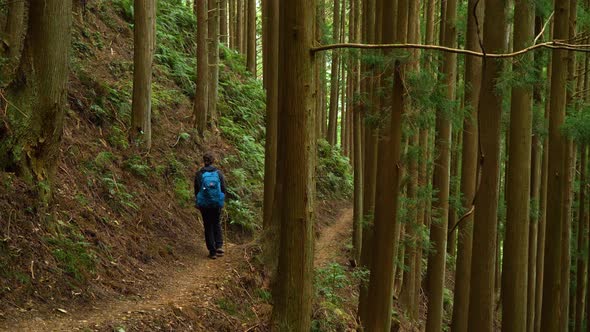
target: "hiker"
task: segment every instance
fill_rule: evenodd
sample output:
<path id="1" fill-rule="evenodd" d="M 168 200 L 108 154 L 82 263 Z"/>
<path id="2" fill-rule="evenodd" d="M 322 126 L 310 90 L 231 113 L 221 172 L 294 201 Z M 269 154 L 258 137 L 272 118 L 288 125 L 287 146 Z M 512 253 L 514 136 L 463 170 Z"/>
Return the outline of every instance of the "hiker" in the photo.
<path id="1" fill-rule="evenodd" d="M 208 256 L 211 260 L 224 255 L 223 244 L 223 238 L 220 220 L 221 212 L 224 205 L 225 193 L 226 193 L 225 180 L 222 172 L 212 165 L 216 160 L 212 153 L 206 152 L 203 157 L 204 167 L 199 170 L 196 174 L 194 182 L 195 188 L 195 197 L 196 207 L 200 210 L 202 217 L 204 226 L 206 247 L 210 251 Z"/>

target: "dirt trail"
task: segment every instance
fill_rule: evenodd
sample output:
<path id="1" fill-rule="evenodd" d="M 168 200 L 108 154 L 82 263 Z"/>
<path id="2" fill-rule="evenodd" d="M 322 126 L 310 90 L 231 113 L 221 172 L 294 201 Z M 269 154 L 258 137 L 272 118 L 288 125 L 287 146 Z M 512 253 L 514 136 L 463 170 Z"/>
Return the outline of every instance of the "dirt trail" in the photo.
<path id="1" fill-rule="evenodd" d="M 171 308 L 176 309 L 197 305 L 204 307 L 214 307 L 213 299 L 216 291 L 222 287 L 226 276 L 236 273 L 235 268 L 239 260 L 243 260 L 243 247 L 235 245 L 228 244 L 225 256 L 216 260 L 210 260 L 205 257 L 205 251 L 191 262 L 177 263 L 161 273 L 165 277 L 159 283 L 166 286 L 160 287 L 154 286 L 133 299 L 125 298 L 96 303 L 92 308 L 60 312 L 58 307 L 54 314 L 48 314 L 18 321 L 0 323 L 0 331 L 91 331 L 98 328 L 104 329 L 105 325 L 117 322 L 123 323 L 138 317 L 156 315 Z M 335 222 L 323 229 L 319 238 L 316 243 L 316 253 L 314 265 L 320 267 L 334 260 L 338 257 L 350 232 L 350 225 L 352 218 L 352 209 L 348 208 L 340 212 L 339 216 Z"/>
<path id="2" fill-rule="evenodd" d="M 352 208 L 347 208 L 341 211 L 336 221 L 322 230 L 320 236 L 315 245 L 315 250 L 314 267 L 322 267 L 328 263 L 335 261 L 335 258 L 341 253 L 341 249 L 346 245 L 346 239 L 350 238 L 352 227 L 352 222 L 353 212 Z"/>

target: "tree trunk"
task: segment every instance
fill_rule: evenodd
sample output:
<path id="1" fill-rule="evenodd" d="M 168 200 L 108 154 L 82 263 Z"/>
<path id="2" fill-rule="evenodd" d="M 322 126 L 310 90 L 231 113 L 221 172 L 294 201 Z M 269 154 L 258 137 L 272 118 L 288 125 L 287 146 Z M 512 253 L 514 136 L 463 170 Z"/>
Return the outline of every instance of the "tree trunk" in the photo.
<path id="1" fill-rule="evenodd" d="M 313 44 L 314 34 L 315 0 L 282 0 L 280 4 L 279 27 L 279 71 L 280 75 L 278 104 L 282 108 L 279 114 L 278 138 L 278 164 L 277 196 L 281 226 L 281 238 L 277 279 L 274 292 L 274 304 L 272 316 L 272 331 L 309 331 L 311 327 L 313 261 L 313 244 L 314 234 L 313 227 L 315 183 L 315 165 L 316 143 L 313 127 L 315 118 L 313 78 L 314 58 L 309 51 Z"/>
<path id="2" fill-rule="evenodd" d="M 432 209 L 438 218 L 437 222 L 432 222 L 430 230 L 430 240 L 433 245 L 434 250 L 429 253 L 426 280 L 426 292 L 429 304 L 428 309 L 426 327 L 427 332 L 441 331 L 443 318 L 443 298 L 445 274 L 448 221 L 450 180 L 451 131 L 451 120 L 448 111 L 438 108 L 436 116 L 436 155 L 434 165 L 433 188 L 437 193 Z M 457 32 L 456 28 L 457 18 L 457 0 L 446 0 L 445 17 L 440 26 L 444 30 L 443 45 L 447 47 L 457 47 Z M 444 55 L 443 72 L 446 89 L 446 99 L 452 103 L 456 97 L 456 86 L 457 58 L 456 54 L 448 53 Z"/>
<path id="3" fill-rule="evenodd" d="M 280 233 L 280 225 L 276 208 L 275 196 L 277 176 L 277 154 L 278 138 L 277 134 L 278 120 L 278 90 L 279 78 L 278 74 L 279 64 L 279 0 L 264 0 L 262 4 L 263 14 L 263 64 L 264 84 L 266 91 L 266 129 L 265 152 L 264 192 L 263 209 L 263 226 L 265 233 L 264 239 L 265 253 L 264 257 L 268 259 L 267 266 L 271 274 L 275 272 L 278 257 L 276 253 L 279 247 L 279 241 L 276 241 Z"/>
<path id="4" fill-rule="evenodd" d="M 375 106 L 372 102 L 374 93 L 374 68 L 368 63 L 363 60 L 362 68 L 364 79 L 364 89 L 363 93 L 365 102 L 363 106 L 365 117 L 363 183 L 363 225 L 362 238 L 363 244 L 361 248 L 361 268 L 369 269 L 371 265 L 372 255 L 373 229 L 373 218 L 375 203 L 375 195 L 377 167 L 377 142 L 378 130 L 374 123 L 368 121 L 375 113 Z M 375 42 L 375 28 L 380 28 L 375 26 L 375 12 L 376 0 L 363 0 L 363 40 L 366 44 Z M 366 321 L 368 313 L 368 306 L 369 302 L 368 293 L 368 282 L 362 280 L 360 284 L 359 294 L 358 317 L 360 322 Z"/>
<path id="5" fill-rule="evenodd" d="M 452 136 L 451 163 L 450 180 L 450 200 L 454 202 L 459 195 L 459 186 L 460 182 L 458 181 L 460 148 L 461 134 L 462 136 L 461 128 L 457 128 Z M 456 256 L 457 248 L 457 232 L 455 230 L 449 233 L 447 241 L 447 253 L 451 258 Z M 448 214 L 448 220 L 449 230 L 454 227 L 458 220 L 458 214 L 457 207 L 450 204 Z M 459 80 L 457 78 L 457 85 L 459 84 Z"/>
<path id="6" fill-rule="evenodd" d="M 256 17 L 256 0 L 248 0 L 247 16 L 248 14 L 247 23 L 247 68 L 249 72 L 256 76 Z"/>
<path id="7" fill-rule="evenodd" d="M 236 0 L 226 0 L 228 3 L 229 10 L 228 14 L 229 32 L 228 41 L 229 39 L 229 48 L 236 50 L 236 26 L 235 22 L 236 18 L 236 11 L 235 6 Z"/>
<path id="8" fill-rule="evenodd" d="M 568 301 L 562 297 L 561 285 L 562 251 L 562 232 L 564 224 L 562 206 L 564 201 L 563 184 L 567 176 L 563 161 L 567 158 L 566 147 L 566 141 L 562 134 L 560 129 L 565 117 L 567 74 L 567 58 L 568 52 L 563 50 L 552 50 L 552 72 L 550 102 L 549 114 L 548 173 L 547 193 L 546 242 L 552 244 L 545 246 L 544 280 L 541 324 L 543 331 L 554 332 L 561 331 L 563 314 L 562 309 L 563 301 Z M 554 39 L 567 39 L 569 31 L 568 23 L 569 17 L 569 1 L 555 1 L 554 30 Z"/>
<path id="9" fill-rule="evenodd" d="M 134 60 L 133 83 L 132 114 L 131 124 L 132 122 L 131 138 L 134 143 L 149 151 L 151 147 L 151 90 L 153 58 L 155 46 L 155 38 L 156 4 L 155 0 L 146 0 L 146 1 L 134 0 Z"/>
<path id="10" fill-rule="evenodd" d="M 512 94 L 510 120 L 510 134 L 509 153 L 507 169 L 506 197 L 507 207 L 506 229 L 504 247 L 502 283 L 503 300 L 502 309 L 502 331 L 525 331 L 527 326 L 528 241 L 529 240 L 530 208 L 531 150 L 532 132 L 532 93 L 533 89 L 532 85 L 520 85 L 512 88 Z M 516 0 L 515 5 L 514 40 L 514 50 L 518 51 L 533 44 L 534 34 L 534 5 L 527 0 Z M 525 75 L 529 68 L 527 63 L 533 62 L 532 53 L 526 55 L 522 61 L 513 63 L 513 72 L 517 75 Z"/>
<path id="11" fill-rule="evenodd" d="M 327 138 L 330 145 L 335 146 L 337 142 L 338 112 L 339 70 L 339 59 L 340 61 L 338 50 L 332 50 L 332 61 L 330 81 L 330 94 L 329 113 L 328 134 Z M 334 9 L 333 13 L 334 17 L 333 22 L 333 37 L 335 43 L 340 41 L 340 0 L 334 0 Z"/>
<path id="12" fill-rule="evenodd" d="M 378 141 L 379 150 L 377 168 L 377 175 L 378 181 L 376 187 L 375 214 L 374 227 L 373 256 L 370 272 L 369 294 L 368 319 L 362 323 L 366 331 L 391 331 L 391 316 L 393 294 L 394 266 L 396 260 L 398 244 L 396 240 L 399 235 L 399 223 L 397 219 L 399 204 L 399 194 L 401 175 L 401 167 L 391 167 L 391 165 L 400 165 L 402 142 L 402 116 L 405 111 L 406 105 L 404 75 L 404 67 L 399 60 L 395 60 L 394 67 L 390 65 L 383 75 L 382 86 L 384 90 L 383 107 L 382 111 L 386 125 Z M 397 32 L 390 23 L 391 15 L 395 9 L 392 1 L 384 1 L 382 11 L 377 11 L 377 15 L 382 15 L 382 42 L 387 43 L 397 42 L 405 43 L 407 39 L 408 5 L 408 0 L 399 0 L 397 11 Z M 384 50 L 385 59 L 391 54 L 392 50 Z M 393 76 L 393 86 L 387 77 Z M 393 37 L 395 31 L 397 39 Z"/>
<path id="13" fill-rule="evenodd" d="M 353 72 L 354 76 L 353 87 L 352 115 L 353 119 L 352 129 L 352 133 L 354 181 L 354 199 L 353 222 L 353 232 L 352 236 L 353 250 L 352 258 L 354 267 L 360 260 L 362 241 L 362 224 L 363 220 L 362 216 L 363 202 L 363 176 L 364 172 L 362 163 L 363 159 L 362 150 L 362 105 L 354 99 L 360 94 L 361 84 L 360 86 L 361 78 L 360 64 L 358 59 L 354 58 L 353 68 L 355 68 Z M 353 41 L 360 41 L 361 7 L 361 0 L 353 0 L 354 10 L 354 36 Z"/>
<path id="14" fill-rule="evenodd" d="M 21 0 L 17 1 L 9 1 L 6 25 L 4 29 L 6 40 L 4 41 L 6 44 L 5 51 L 0 54 L 9 59 L 1 68 L 0 85 L 7 83 L 11 80 L 13 74 L 17 69 L 23 47 L 23 44 L 25 32 L 25 0 Z M 2 44 L 3 40 L 0 38 L 0 50 L 2 50 Z"/>
<path id="15" fill-rule="evenodd" d="M 487 60 L 483 64 L 481 92 L 478 108 L 479 112 L 478 121 L 484 126 L 479 126 L 481 182 L 477 191 L 477 198 L 475 202 L 472 257 L 477 258 L 472 260 L 468 327 L 468 331 L 493 331 L 495 293 L 494 282 L 496 259 L 497 213 L 499 194 L 498 190 L 500 162 L 500 130 L 502 97 L 496 91 L 496 81 L 500 77 L 503 67 L 501 62 L 493 60 Z M 486 2 L 485 11 L 485 17 L 494 19 L 485 21 L 483 39 L 484 47 L 487 52 L 502 53 L 505 46 L 506 24 L 506 0 L 491 0 Z"/>
<path id="16" fill-rule="evenodd" d="M 453 310 L 451 328 L 453 332 L 467 332 L 469 304 L 473 227 L 473 211 L 469 212 L 473 208 L 476 189 L 478 163 L 478 107 L 481 83 L 482 65 L 482 58 L 467 56 L 465 60 L 465 105 L 469 111 L 464 120 L 463 127 L 461 180 L 462 206 L 468 214 L 458 227 L 458 238 Z M 466 48 L 470 50 L 481 51 L 479 41 L 476 21 L 474 15 L 468 15 L 466 42 Z M 483 23 L 483 2 L 477 4 L 477 0 L 468 0 L 468 13 L 476 13 L 479 25 Z"/>
<path id="17" fill-rule="evenodd" d="M 244 26 L 246 14 L 245 16 L 245 7 L 244 3 L 249 0 L 236 0 L 237 4 L 236 3 L 237 11 L 237 19 L 236 23 L 237 27 L 237 42 L 238 50 L 240 54 L 245 55 L 245 31 Z"/>
<path id="18" fill-rule="evenodd" d="M 585 301 L 586 287 L 586 264 L 583 251 L 587 248 L 586 240 L 587 236 L 586 221 L 587 217 L 586 204 L 586 192 L 587 152 L 587 148 L 585 145 L 581 145 L 580 150 L 580 181 L 579 202 L 577 240 L 578 244 L 577 261 L 576 294 L 575 332 L 583 332 L 583 317 Z"/>
<path id="19" fill-rule="evenodd" d="M 208 72 L 209 78 L 208 85 L 208 103 L 207 110 L 208 120 L 208 125 L 215 131 L 216 127 L 217 117 L 218 82 L 219 80 L 219 28 L 220 20 L 219 18 L 220 0 L 208 0 L 208 65 Z"/>
<path id="20" fill-rule="evenodd" d="M 419 155 L 413 153 L 408 155 L 409 161 L 409 178 L 407 188 L 407 193 L 408 203 L 407 210 L 409 214 L 408 224 L 406 226 L 407 237 L 405 266 L 403 280 L 403 285 L 401 289 L 400 302 L 411 319 L 417 319 L 419 314 L 418 301 L 418 293 L 416 281 L 418 271 L 416 268 L 418 255 L 417 252 L 422 249 L 418 245 L 421 234 L 418 209 L 419 209 L 418 197 L 419 181 Z M 408 43 L 420 43 L 420 1 L 409 1 L 408 20 Z M 419 61 L 421 54 L 419 50 L 412 50 L 412 56 L 413 60 L 410 65 L 410 70 L 415 73 L 420 70 Z M 413 149 L 419 149 L 419 143 L 420 131 L 416 128 L 414 133 L 411 135 L 409 145 Z"/>
<path id="21" fill-rule="evenodd" d="M 220 42 L 227 46 L 228 46 L 228 0 L 220 0 L 219 2 L 220 8 L 219 12 L 220 16 Z"/>
<path id="22" fill-rule="evenodd" d="M 319 63 L 317 65 L 319 78 L 317 83 L 319 92 L 316 102 L 319 122 L 319 134 L 318 138 L 325 138 L 327 134 L 327 128 L 326 95 L 326 52 L 321 52 L 316 55 Z M 324 42 L 323 29 L 325 22 L 325 0 L 319 0 L 317 7 L 317 15 L 316 37 L 320 45 Z"/>
<path id="23" fill-rule="evenodd" d="M 48 203 L 52 194 L 51 190 L 58 161 L 63 128 L 64 115 L 67 99 L 67 89 L 70 42 L 72 21 L 72 2 L 68 0 L 30 0 L 28 28 L 20 63 L 15 76 L 20 78 L 9 83 L 5 92 L 6 100 L 10 101 L 9 106 L 0 101 L 0 106 L 8 114 L 6 131 L 0 129 L 0 169 L 16 170 L 19 176 L 37 187 L 41 202 Z"/>
<path id="24" fill-rule="evenodd" d="M 207 1 L 203 0 L 201 1 L 196 1 L 197 25 L 197 76 L 195 100 L 193 114 L 194 112 L 195 125 L 200 136 L 204 137 L 207 124 L 208 90 L 209 71 L 208 70 L 208 51 L 207 38 L 208 34 L 207 13 Z"/>

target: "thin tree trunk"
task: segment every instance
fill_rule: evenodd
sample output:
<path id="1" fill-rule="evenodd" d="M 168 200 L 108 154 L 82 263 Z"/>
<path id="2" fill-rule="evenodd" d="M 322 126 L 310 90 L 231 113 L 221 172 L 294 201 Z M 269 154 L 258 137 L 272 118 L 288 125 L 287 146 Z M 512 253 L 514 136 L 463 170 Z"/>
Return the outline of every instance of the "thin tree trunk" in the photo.
<path id="1" fill-rule="evenodd" d="M 376 188 L 377 193 L 375 203 L 374 239 L 372 252 L 373 256 L 370 272 L 369 297 L 368 319 L 362 323 L 367 331 L 391 331 L 391 312 L 393 295 L 394 267 L 398 244 L 396 240 L 399 230 L 399 223 L 397 219 L 399 204 L 399 188 L 401 177 L 401 169 L 390 165 L 399 165 L 400 161 L 402 144 L 402 116 L 406 107 L 406 101 L 404 81 L 404 67 L 399 60 L 395 60 L 395 65 L 384 73 L 384 77 L 393 76 L 393 86 L 388 78 L 382 80 L 384 90 L 383 109 L 386 125 L 379 140 L 377 171 L 378 182 Z M 394 30 L 390 23 L 391 15 L 395 9 L 392 1 L 383 1 L 383 11 L 376 13 L 382 16 L 382 41 L 386 43 L 397 42 L 404 43 L 407 39 L 408 0 L 399 0 L 397 11 L 397 38 L 394 38 Z M 384 52 L 385 57 L 391 54 L 390 50 Z"/>
<path id="2" fill-rule="evenodd" d="M 256 0 L 247 0 L 247 46 L 246 44 L 247 52 L 247 68 L 249 72 L 256 76 Z"/>
<path id="3" fill-rule="evenodd" d="M 366 62 L 362 64 L 362 70 L 366 78 L 364 79 L 365 91 L 363 94 L 366 100 L 365 105 L 363 105 L 365 117 L 364 151 L 363 184 L 363 227 L 362 238 L 363 244 L 361 248 L 361 268 L 370 269 L 372 257 L 373 229 L 373 218 L 375 203 L 375 194 L 377 167 L 377 140 L 378 130 L 374 123 L 366 121 L 375 113 L 376 109 L 373 100 L 375 78 L 374 68 Z M 368 43 L 375 43 L 375 10 L 376 4 L 375 0 L 363 0 L 363 40 Z M 368 306 L 369 302 L 368 293 L 368 282 L 362 280 L 360 284 L 359 294 L 358 317 L 360 322 L 364 322 L 368 317 Z"/>
<path id="4" fill-rule="evenodd" d="M 236 14 L 235 4 L 237 0 L 226 0 L 228 3 L 229 10 L 228 14 L 229 32 L 228 41 L 229 39 L 229 48 L 236 50 L 236 30 L 235 26 Z"/>
<path id="5" fill-rule="evenodd" d="M 575 329 L 576 332 L 583 332 L 583 316 L 585 303 L 586 285 L 586 264 L 583 252 L 587 246 L 586 241 L 588 229 L 586 223 L 587 216 L 586 205 L 586 191 L 587 153 L 587 149 L 586 145 L 581 145 L 580 150 L 580 184 L 579 201 L 577 241 L 578 245 L 577 259 L 576 298 Z"/>
<path id="6" fill-rule="evenodd" d="M 220 36 L 220 42 L 227 46 L 228 46 L 228 42 L 229 38 L 228 33 L 228 0 L 220 0 L 219 2 L 220 8 L 219 12 L 220 16 L 220 28 L 219 32 Z"/>
<path id="7" fill-rule="evenodd" d="M 520 85 L 512 89 L 512 95 L 510 119 L 510 136 L 506 191 L 507 212 L 502 281 L 503 302 L 502 307 L 502 331 L 525 331 L 527 326 L 528 241 L 529 237 L 530 213 L 531 146 L 532 140 L 532 120 L 533 110 L 532 95 L 533 89 L 532 85 Z M 534 5 L 527 0 L 516 0 L 515 5 L 514 40 L 514 50 L 523 49 L 533 44 L 534 34 Z M 517 75 L 526 75 L 528 63 L 533 60 L 531 52 L 522 62 L 513 63 L 513 72 Z"/>
<path id="8" fill-rule="evenodd" d="M 208 92 L 208 81 L 209 77 L 208 72 L 208 51 L 207 38 L 208 34 L 207 19 L 207 2 L 204 0 L 195 2 L 197 17 L 197 76 L 195 100 L 193 114 L 194 112 L 195 125 L 200 136 L 204 138 L 207 122 Z"/>
<path id="9" fill-rule="evenodd" d="M 277 234 L 280 234 L 279 228 L 278 219 L 273 217 L 274 198 L 275 190 L 277 168 L 277 146 L 278 90 L 279 78 L 278 73 L 279 65 L 278 61 L 279 57 L 278 51 L 279 47 L 279 0 L 264 0 L 262 4 L 263 8 L 263 63 L 264 83 L 266 91 L 266 130 L 265 153 L 265 166 L 263 212 L 263 228 L 268 232 L 269 246 L 266 251 L 268 255 L 277 256 L 273 254 L 278 246 L 275 240 Z"/>
<path id="10" fill-rule="evenodd" d="M 315 163 L 316 143 L 313 126 L 315 120 L 313 78 L 314 58 L 309 51 L 313 44 L 314 34 L 315 0 L 281 0 L 279 20 L 279 71 L 280 75 L 278 104 L 282 107 L 279 113 L 278 138 L 279 136 L 278 153 L 277 195 L 281 224 L 281 238 L 277 279 L 274 291 L 274 303 L 271 326 L 273 331 L 309 331 L 311 327 L 313 258 L 313 217 L 315 178 Z"/>
<path id="11" fill-rule="evenodd" d="M 470 112 L 464 119 L 463 127 L 461 181 L 462 205 L 465 211 L 470 211 L 473 207 L 476 189 L 478 156 L 478 107 L 481 84 L 482 64 L 481 58 L 467 56 L 465 60 L 465 105 Z M 458 241 L 453 310 L 451 329 L 455 332 L 467 332 L 469 304 L 473 227 L 473 215 L 471 212 L 458 227 Z M 469 15 L 467 25 L 466 48 L 470 50 L 481 51 L 477 30 L 476 17 Z M 477 0 L 468 0 L 468 12 L 477 14 L 477 23 L 483 24 L 483 2 L 479 3 L 476 9 Z"/>
<path id="12" fill-rule="evenodd" d="M 546 231 L 546 242 L 552 244 L 545 246 L 544 280 L 541 325 L 543 331 L 554 332 L 561 331 L 564 313 L 562 312 L 563 304 L 568 299 L 563 298 L 561 283 L 561 268 L 566 263 L 562 261 L 562 233 L 565 223 L 562 209 L 564 201 L 563 184 L 567 177 L 563 162 L 567 157 L 566 141 L 562 134 L 560 129 L 565 117 L 567 74 L 567 60 L 568 52 L 563 50 L 552 50 L 552 71 L 549 120 L 549 125 L 548 176 Z M 554 39 L 567 39 L 569 32 L 569 1 L 555 1 L 554 31 Z"/>
<path id="13" fill-rule="evenodd" d="M 245 55 L 245 44 L 244 39 L 245 32 L 244 28 L 245 18 L 245 8 L 244 4 L 246 0 L 237 0 L 236 8 L 237 6 L 237 14 L 236 12 L 237 19 L 236 23 L 237 27 L 237 42 L 238 50 L 240 54 Z"/>
<path id="14" fill-rule="evenodd" d="M 149 151 L 152 142 L 151 131 L 151 90 L 153 58 L 155 46 L 156 0 L 150 0 L 144 1 L 134 0 L 134 60 L 133 83 L 131 130 L 131 138 L 136 144 L 144 149 Z"/>
<path id="15" fill-rule="evenodd" d="M 433 178 L 433 188 L 436 192 L 436 199 L 433 203 L 433 214 L 436 213 L 438 220 L 430 225 L 430 240 L 433 245 L 434 250 L 429 253 L 426 280 L 426 292 L 429 304 L 427 316 L 426 327 L 427 332 L 441 331 L 443 318 L 443 300 L 446 260 L 450 180 L 449 176 L 452 138 L 451 121 L 450 116 L 444 109 L 437 109 L 436 122 L 436 154 Z M 457 18 L 457 0 L 446 0 L 445 17 L 440 26 L 444 30 L 443 45 L 449 47 L 457 47 L 457 32 L 456 28 Z M 446 89 L 446 100 L 453 102 L 456 97 L 457 54 L 444 54 L 443 72 Z"/>
<path id="16" fill-rule="evenodd" d="M 340 59 L 338 50 L 334 50 L 332 53 L 332 61 L 330 81 L 330 101 L 329 106 L 328 141 L 330 145 L 335 146 L 337 142 L 338 112 L 338 107 L 339 75 L 339 65 Z M 333 38 L 335 42 L 340 42 L 340 0 L 334 0 L 333 21 Z"/>
<path id="17" fill-rule="evenodd" d="M 451 159 L 450 184 L 450 197 L 451 201 L 455 201 L 455 198 L 459 196 L 459 186 L 460 182 L 458 181 L 460 149 L 460 144 L 462 132 L 461 133 L 461 128 L 456 129 L 452 139 Z M 447 241 L 447 248 L 446 248 L 448 256 L 455 257 L 457 250 L 457 231 L 453 231 L 449 233 Z M 448 219 L 449 231 L 458 221 L 458 212 L 456 206 L 450 205 L 448 213 Z M 459 82 L 458 75 L 457 76 L 457 86 Z"/>
<path id="18" fill-rule="evenodd" d="M 219 10 L 220 0 L 208 0 L 208 65 L 209 63 L 208 70 L 209 80 L 207 105 L 208 125 L 215 131 L 217 119 L 217 106 L 218 92 L 219 70 Z"/>
<path id="19" fill-rule="evenodd" d="M 352 237 L 353 249 L 352 258 L 354 267 L 360 260 L 362 242 L 362 224 L 363 220 L 362 216 L 363 202 L 363 173 L 364 173 L 362 161 L 362 107 L 359 102 L 355 102 L 355 98 L 360 94 L 361 84 L 360 86 L 361 79 L 360 64 L 358 59 L 353 58 L 353 71 L 354 79 L 353 83 L 352 112 L 353 121 L 352 125 L 354 184 L 354 199 L 353 222 L 353 233 Z M 360 41 L 361 7 L 361 0 L 353 0 L 354 15 L 354 34 L 353 41 Z"/>
<path id="20" fill-rule="evenodd" d="M 482 82 L 479 104 L 479 112 L 478 121 L 484 126 L 479 126 L 481 165 L 481 180 L 475 202 L 472 257 L 477 258 L 472 260 L 468 327 L 469 331 L 493 331 L 495 294 L 494 283 L 496 256 L 497 218 L 500 154 L 500 130 L 502 97 L 496 92 L 496 81 L 500 77 L 503 66 L 499 61 L 489 60 L 483 63 Z M 487 52 L 503 52 L 505 47 L 506 23 L 506 2 L 502 0 L 486 0 L 485 17 L 494 19 L 487 19 L 484 24 L 483 44 Z"/>

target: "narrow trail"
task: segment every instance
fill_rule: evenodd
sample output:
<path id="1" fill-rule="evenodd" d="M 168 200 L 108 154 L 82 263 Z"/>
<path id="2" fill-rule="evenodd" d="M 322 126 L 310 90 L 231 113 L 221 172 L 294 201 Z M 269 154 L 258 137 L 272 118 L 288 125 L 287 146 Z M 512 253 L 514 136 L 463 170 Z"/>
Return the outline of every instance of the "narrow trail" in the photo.
<path id="1" fill-rule="evenodd" d="M 0 331 L 92 331 L 96 329 L 104 329 L 105 325 L 130 321 L 137 317 L 154 316 L 171 308 L 179 310 L 197 304 L 203 308 L 215 307 L 214 300 L 216 292 L 223 287 L 225 280 L 224 276 L 229 276 L 238 272 L 234 269 L 243 258 L 243 247 L 231 244 L 226 245 L 226 255 L 216 260 L 210 260 L 206 258 L 204 249 L 199 257 L 189 262 L 178 263 L 161 272 L 163 277 L 158 283 L 165 286 L 159 287 L 155 286 L 132 298 L 123 298 L 97 302 L 90 308 L 66 310 L 68 312 L 62 312 L 57 307 L 54 314 L 48 314 L 11 322 L 0 323 Z M 316 243 L 315 267 L 321 267 L 334 260 L 339 256 L 350 233 L 350 224 L 352 220 L 352 209 L 348 208 L 341 211 L 336 221 L 322 230 L 319 238 Z"/>

